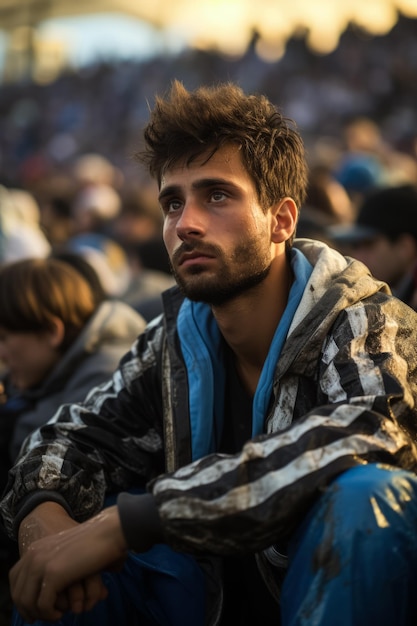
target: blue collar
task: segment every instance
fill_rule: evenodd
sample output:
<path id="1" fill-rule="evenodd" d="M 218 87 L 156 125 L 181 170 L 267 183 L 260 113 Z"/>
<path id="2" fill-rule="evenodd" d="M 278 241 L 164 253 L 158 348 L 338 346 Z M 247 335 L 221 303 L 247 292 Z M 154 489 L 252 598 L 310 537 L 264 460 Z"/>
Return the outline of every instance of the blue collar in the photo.
<path id="1" fill-rule="evenodd" d="M 225 375 L 223 359 L 222 338 L 210 306 L 206 304 L 185 299 L 180 309 L 177 321 L 177 326 L 182 350 L 187 370 L 189 387 L 189 404 L 192 440 L 192 456 L 194 460 L 215 451 L 222 432 L 224 405 L 224 393 Z M 253 401 L 252 437 L 264 432 L 264 423 L 271 397 L 273 382 L 273 374 L 293 318 L 313 269 L 306 257 L 294 247 L 291 252 L 291 263 L 295 278 L 289 294 L 288 302 L 275 333 L 266 359 L 261 374 Z"/>

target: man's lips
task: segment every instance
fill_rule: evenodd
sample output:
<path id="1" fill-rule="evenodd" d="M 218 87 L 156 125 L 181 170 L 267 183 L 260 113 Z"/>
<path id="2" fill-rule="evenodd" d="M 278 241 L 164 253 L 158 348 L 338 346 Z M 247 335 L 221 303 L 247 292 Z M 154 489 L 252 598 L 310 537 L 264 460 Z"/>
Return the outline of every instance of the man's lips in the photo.
<path id="1" fill-rule="evenodd" d="M 183 253 L 178 257 L 178 266 L 184 266 L 206 262 L 214 258 L 213 254 L 209 254 L 202 251 L 195 251 L 191 252 Z"/>

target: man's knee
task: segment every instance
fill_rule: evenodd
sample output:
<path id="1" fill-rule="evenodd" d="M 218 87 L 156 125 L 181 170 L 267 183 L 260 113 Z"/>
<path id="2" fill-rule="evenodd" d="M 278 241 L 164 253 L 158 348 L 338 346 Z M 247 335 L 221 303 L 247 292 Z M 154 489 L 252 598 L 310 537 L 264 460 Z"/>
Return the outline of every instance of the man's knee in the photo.
<path id="1" fill-rule="evenodd" d="M 374 623 L 385 625 L 396 623 L 403 625 L 413 623 L 417 613 L 414 591 L 417 585 L 417 477 L 412 473 L 379 465 L 361 465 L 343 473 L 332 482 L 308 513 L 291 540 L 289 548 L 289 566 L 282 593 L 283 623 L 298 626 L 314 622 L 325 625 L 333 623 L 336 614 L 342 626 L 362 625 Z"/>
<path id="2" fill-rule="evenodd" d="M 395 530 L 398 526 L 411 527 L 416 535 L 417 523 L 417 477 L 411 472 L 378 464 L 359 465 L 343 473 L 331 483 L 323 497 L 323 507 L 322 514 L 331 516 L 332 521 L 343 528 L 346 533 L 349 529 L 375 532 L 379 529 L 390 529 Z M 318 507 L 320 509 L 320 501 Z"/>

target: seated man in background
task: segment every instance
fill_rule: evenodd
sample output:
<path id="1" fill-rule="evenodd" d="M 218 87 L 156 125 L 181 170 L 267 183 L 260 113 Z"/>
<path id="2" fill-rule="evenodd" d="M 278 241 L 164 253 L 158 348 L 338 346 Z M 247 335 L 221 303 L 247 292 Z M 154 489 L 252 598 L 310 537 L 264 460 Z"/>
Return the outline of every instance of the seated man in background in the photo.
<path id="1" fill-rule="evenodd" d="M 417 187 L 408 184 L 399 186 L 384 187 L 370 193 L 364 199 L 354 224 L 343 226 L 334 226 L 329 229 L 329 239 L 338 250 L 363 262 L 375 277 L 388 283 L 395 295 L 413 308 L 417 310 Z"/>
<path id="2" fill-rule="evenodd" d="M 132 308 L 122 302 L 104 299 L 99 303 L 93 288 L 82 275 L 67 263 L 53 258 L 23 260 L 0 268 L 0 356 L 7 369 L 3 382 L 3 408 L 6 412 L 12 406 L 18 407 L 13 422 L 13 432 L 9 448 L 12 460 L 15 459 L 26 436 L 45 422 L 64 403 L 81 401 L 92 387 L 108 380 L 122 356 L 145 327 L 145 322 Z"/>
<path id="3" fill-rule="evenodd" d="M 314 240 L 293 239 L 299 210 L 305 198 L 307 171 L 303 143 L 297 130 L 264 96 L 247 96 L 234 84 L 188 91 L 177 81 L 166 99 L 158 98 L 145 131 L 145 152 L 140 155 L 159 184 L 159 201 L 164 215 L 164 239 L 178 286 L 164 293 L 164 314 L 151 322 L 118 367 L 111 382 L 92 391 L 84 402 L 62 406 L 53 419 L 26 441 L 1 502 L 2 519 L 10 535 L 19 538 L 21 558 L 10 572 L 12 596 L 19 612 L 14 624 L 59 620 L 59 624 L 199 626 L 226 625 L 406 626 L 417 623 L 415 590 L 417 583 L 417 409 L 417 314 L 390 294 L 386 284 L 373 279 L 364 265 Z"/>
<path id="4" fill-rule="evenodd" d="M 63 403 L 81 401 L 92 387 L 109 379 L 122 356 L 145 326 L 144 320 L 126 304 L 98 297 L 96 288 L 66 262 L 51 258 L 47 259 L 29 259 L 7 264 L 0 268 L 0 359 L 6 370 L 0 382 L 0 486 L 2 491 L 7 481 L 7 473 L 17 456 L 24 439 L 36 428 L 43 425 Z M 2 575 L 6 576 L 7 568 L 2 560 Z M 4 538 L 3 543 L 11 547 Z"/>

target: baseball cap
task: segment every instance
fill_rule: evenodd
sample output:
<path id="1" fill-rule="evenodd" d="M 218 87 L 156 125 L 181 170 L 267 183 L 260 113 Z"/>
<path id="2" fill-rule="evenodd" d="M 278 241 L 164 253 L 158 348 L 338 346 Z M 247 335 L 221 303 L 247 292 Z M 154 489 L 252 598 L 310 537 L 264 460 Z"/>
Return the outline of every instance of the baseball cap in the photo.
<path id="1" fill-rule="evenodd" d="M 344 159 L 335 175 L 339 183 L 343 185 L 348 192 L 366 193 L 375 188 L 380 187 L 383 179 L 383 169 L 378 160 L 371 155 L 359 154 L 352 154 Z"/>
<path id="2" fill-rule="evenodd" d="M 355 223 L 348 225 L 337 225 L 329 228 L 329 237 L 335 244 L 357 244 L 374 238 L 382 234 L 392 240 L 403 234 L 411 234 L 417 241 L 417 187 L 413 185 L 406 185 L 385 187 L 372 192 L 366 196 L 359 210 Z"/>

